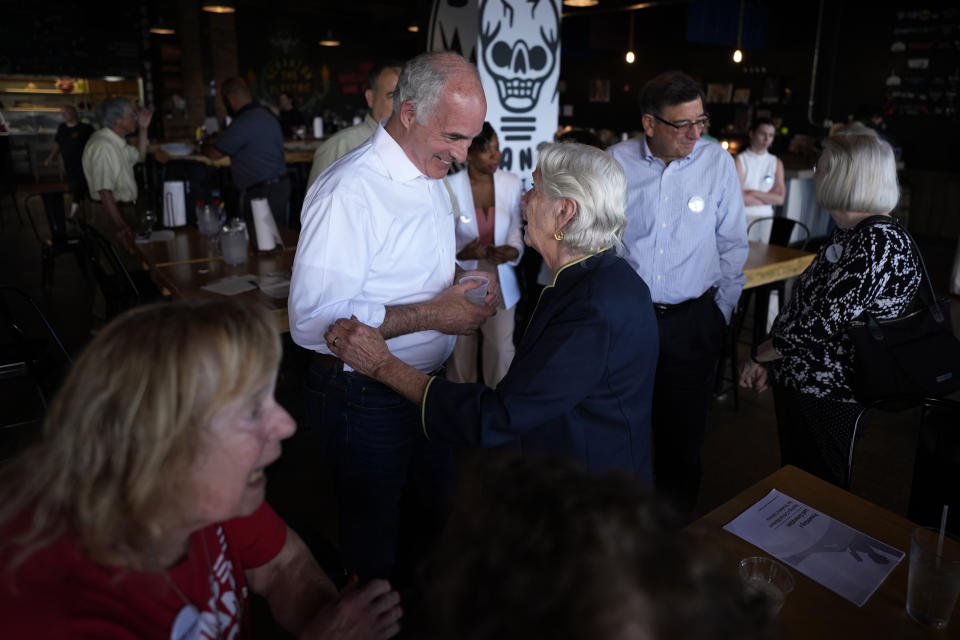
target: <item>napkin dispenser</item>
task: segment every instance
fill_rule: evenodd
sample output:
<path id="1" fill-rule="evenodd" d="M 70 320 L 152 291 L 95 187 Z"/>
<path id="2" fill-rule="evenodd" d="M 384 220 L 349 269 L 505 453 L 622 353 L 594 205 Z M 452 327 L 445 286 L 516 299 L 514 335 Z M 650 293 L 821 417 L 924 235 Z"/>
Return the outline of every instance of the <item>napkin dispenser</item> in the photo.
<path id="1" fill-rule="evenodd" d="M 186 194 L 185 183 L 182 181 L 168 181 L 163 183 L 163 226 L 170 228 L 183 226 L 187 224 L 186 209 Z"/>

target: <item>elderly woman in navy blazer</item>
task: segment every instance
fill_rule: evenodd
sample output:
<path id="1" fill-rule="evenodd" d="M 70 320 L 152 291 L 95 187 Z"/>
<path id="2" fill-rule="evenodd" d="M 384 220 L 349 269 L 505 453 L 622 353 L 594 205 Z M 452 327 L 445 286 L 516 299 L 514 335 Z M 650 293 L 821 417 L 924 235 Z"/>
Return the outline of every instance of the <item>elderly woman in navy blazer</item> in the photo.
<path id="1" fill-rule="evenodd" d="M 458 205 L 458 214 L 455 222 L 458 265 L 466 270 L 497 271 L 503 302 L 497 313 L 482 324 L 479 331 L 483 336 L 483 351 L 482 356 L 483 380 L 489 387 L 495 387 L 507 372 L 515 352 L 513 340 L 515 305 L 521 296 L 514 268 L 519 262 L 523 251 L 522 222 L 519 208 L 522 193 L 520 180 L 516 175 L 499 169 L 501 156 L 497 134 L 489 123 L 484 122 L 481 134 L 473 139 L 467 155 L 467 169 L 449 177 L 448 182 Z M 458 336 L 456 346 L 447 366 L 447 378 L 456 382 L 475 382 L 477 378 L 477 334 Z"/>
<path id="2" fill-rule="evenodd" d="M 338 319 L 324 336 L 332 351 L 357 371 L 387 384 L 420 406 L 425 437 L 465 445 L 491 447 L 516 442 L 523 451 L 558 453 L 574 458 L 592 472 L 622 468 L 649 485 L 651 478 L 650 409 L 658 347 L 658 332 L 648 287 L 630 266 L 615 253 L 625 228 L 626 178 L 618 163 L 604 152 L 578 143 L 547 144 L 541 151 L 532 189 L 524 195 L 525 242 L 539 251 L 554 275 L 553 282 L 544 289 L 508 372 L 495 390 L 478 384 L 452 382 L 417 371 L 391 355 L 378 331 L 351 319 Z"/>

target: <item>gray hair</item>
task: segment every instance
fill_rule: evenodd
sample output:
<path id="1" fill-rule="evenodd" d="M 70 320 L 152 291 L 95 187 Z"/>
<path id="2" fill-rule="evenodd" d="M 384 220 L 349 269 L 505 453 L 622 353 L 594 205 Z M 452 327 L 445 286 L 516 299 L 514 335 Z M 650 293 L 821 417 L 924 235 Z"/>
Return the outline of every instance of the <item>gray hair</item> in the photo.
<path id="1" fill-rule="evenodd" d="M 133 110 L 133 106 L 129 99 L 122 97 L 111 97 L 105 99 L 98 104 L 96 108 L 96 115 L 98 119 L 103 127 L 112 128 L 118 120 L 122 119 L 126 114 L 128 110 Z"/>
<path id="2" fill-rule="evenodd" d="M 431 52 L 419 55 L 411 59 L 402 67 L 393 97 L 393 108 L 395 113 L 400 113 L 403 102 L 410 101 L 416 105 L 416 121 L 422 125 L 426 124 L 435 109 L 446 84 L 452 75 L 471 71 L 480 85 L 479 74 L 474 66 L 458 54 L 451 52 Z"/>
<path id="3" fill-rule="evenodd" d="M 564 231 L 563 243 L 573 250 L 592 252 L 608 246 L 620 247 L 622 235 L 626 225 L 627 183 L 625 174 L 619 163 L 607 153 L 591 146 L 578 143 L 565 142 L 545 145 L 540 149 L 537 167 L 539 171 L 541 190 L 550 198 L 569 198 L 577 202 L 577 212 Z"/>
<path id="4" fill-rule="evenodd" d="M 858 135 L 846 134 L 831 136 L 824 141 L 824 149 L 815 169 L 820 175 L 816 183 L 816 199 L 818 204 L 827 210 L 860 212 L 878 214 L 888 213 L 898 204 L 899 190 L 894 153 L 889 143 L 880 139 L 875 135 Z"/>

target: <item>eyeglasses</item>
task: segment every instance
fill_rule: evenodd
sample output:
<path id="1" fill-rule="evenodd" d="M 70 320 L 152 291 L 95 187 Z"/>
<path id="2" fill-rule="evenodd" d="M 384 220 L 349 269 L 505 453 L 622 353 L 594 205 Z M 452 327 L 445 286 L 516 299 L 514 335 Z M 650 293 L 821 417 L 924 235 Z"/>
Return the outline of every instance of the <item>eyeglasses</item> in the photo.
<path id="1" fill-rule="evenodd" d="M 683 121 L 679 123 L 670 122 L 654 114 L 650 114 L 654 119 L 679 131 L 686 133 L 691 132 L 696 126 L 700 132 L 709 127 L 709 117 L 708 115 L 691 122 L 687 122 Z"/>

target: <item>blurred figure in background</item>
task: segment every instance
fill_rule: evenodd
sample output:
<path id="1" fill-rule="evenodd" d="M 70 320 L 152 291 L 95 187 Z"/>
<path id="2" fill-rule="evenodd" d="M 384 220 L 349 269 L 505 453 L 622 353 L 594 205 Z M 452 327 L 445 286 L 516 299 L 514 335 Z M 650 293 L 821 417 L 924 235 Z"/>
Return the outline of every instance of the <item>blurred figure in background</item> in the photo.
<path id="1" fill-rule="evenodd" d="M 60 112 L 63 122 L 58 127 L 55 137 L 55 143 L 48 156 L 43 161 L 44 167 L 48 166 L 58 154 L 62 157 L 68 185 L 72 198 L 72 202 L 69 217 L 73 217 L 87 196 L 87 185 L 82 166 L 82 156 L 85 145 L 94 132 L 93 126 L 80 121 L 75 107 L 68 105 L 61 108 Z"/>
<path id="2" fill-rule="evenodd" d="M 307 183 L 307 189 L 323 171 L 341 157 L 367 140 L 377 128 L 379 122 L 390 116 L 393 111 L 393 97 L 402 65 L 399 61 L 389 60 L 374 64 L 367 76 L 367 88 L 364 92 L 364 97 L 370 110 L 361 123 L 339 131 L 323 142 L 316 150 Z"/>
<path id="3" fill-rule="evenodd" d="M 284 138 L 292 138 L 298 136 L 301 128 L 306 126 L 306 119 L 295 105 L 293 100 L 289 94 L 285 92 L 280 94 L 278 99 L 279 109 L 278 118 L 280 122 Z"/>
<path id="4" fill-rule="evenodd" d="M 491 388 L 495 387 L 507 372 L 515 352 L 513 339 L 515 306 L 521 296 L 514 269 L 523 254 L 522 219 L 520 211 L 521 185 L 517 175 L 498 169 L 501 156 L 497 134 L 488 122 L 484 122 L 482 133 L 473 140 L 467 154 L 467 168 L 447 179 L 460 211 L 455 220 L 458 261 L 462 268 L 469 270 L 494 271 L 498 272 L 503 302 L 496 314 L 482 324 L 478 333 L 458 336 L 457 343 L 448 365 L 448 379 L 455 382 L 476 382 L 477 376 L 479 332 L 483 338 L 482 362 L 483 382 Z"/>

